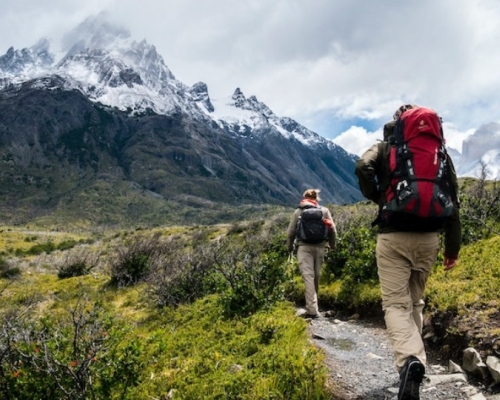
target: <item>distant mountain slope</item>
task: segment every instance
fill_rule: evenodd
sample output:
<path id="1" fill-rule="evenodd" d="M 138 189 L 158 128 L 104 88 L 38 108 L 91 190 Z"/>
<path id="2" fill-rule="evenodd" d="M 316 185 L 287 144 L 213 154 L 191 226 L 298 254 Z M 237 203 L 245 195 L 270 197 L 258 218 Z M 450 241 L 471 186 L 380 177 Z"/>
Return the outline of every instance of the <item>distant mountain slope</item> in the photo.
<path id="1" fill-rule="evenodd" d="M 238 89 L 225 100 L 211 101 L 206 84 L 199 82 L 190 88 L 177 80 L 152 45 L 131 40 L 127 31 L 110 25 L 100 16 L 86 21 L 67 36 L 64 43 L 66 51 L 60 59 L 50 52 L 50 44 L 44 39 L 31 48 L 20 50 L 9 49 L 0 59 L 0 161 L 2 168 L 0 179 L 0 222 L 25 221 L 72 207 L 84 213 L 84 208 L 103 203 L 102 197 L 92 203 L 91 188 L 101 187 L 99 182 L 109 182 L 112 190 L 98 195 L 120 198 L 139 189 L 157 201 L 184 201 L 188 196 L 204 201 L 234 204 L 260 203 L 295 205 L 304 190 L 310 187 L 321 188 L 324 202 L 349 203 L 361 199 L 354 173 L 354 157 L 338 146 L 286 117 L 278 117 L 263 103 L 253 96 L 248 98 Z M 121 194 L 114 192 L 119 186 Z"/>
<path id="2" fill-rule="evenodd" d="M 472 135 L 463 142 L 461 154 L 455 155 L 454 159 L 455 161 L 457 170 L 460 176 L 479 177 L 481 176 L 483 165 L 486 169 L 487 177 L 491 179 L 500 179 L 500 123 L 492 122 L 482 126 Z"/>

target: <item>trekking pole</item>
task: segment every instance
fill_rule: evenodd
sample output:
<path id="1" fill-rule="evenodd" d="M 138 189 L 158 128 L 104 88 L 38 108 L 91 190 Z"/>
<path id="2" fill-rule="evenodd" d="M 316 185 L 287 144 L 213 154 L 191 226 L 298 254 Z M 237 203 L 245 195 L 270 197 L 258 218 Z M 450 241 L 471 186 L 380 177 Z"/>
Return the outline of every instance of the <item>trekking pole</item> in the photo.
<path id="1" fill-rule="evenodd" d="M 295 266 L 294 259 L 294 252 L 293 250 L 289 253 L 288 262 L 288 274 L 291 280 L 293 279 Z"/>

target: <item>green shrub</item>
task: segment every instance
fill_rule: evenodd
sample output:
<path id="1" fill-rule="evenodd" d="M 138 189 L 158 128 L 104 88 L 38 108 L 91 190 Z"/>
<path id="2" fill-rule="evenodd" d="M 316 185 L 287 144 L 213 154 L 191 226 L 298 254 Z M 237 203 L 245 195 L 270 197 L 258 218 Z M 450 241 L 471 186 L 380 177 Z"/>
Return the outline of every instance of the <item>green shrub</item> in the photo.
<path id="1" fill-rule="evenodd" d="M 36 244 L 30 247 L 29 249 L 25 250 L 19 248 L 15 250 L 15 256 L 36 255 L 41 254 L 45 252 L 45 253 L 49 254 L 53 251 L 57 249 L 57 247 L 51 239 L 50 238 L 47 242 L 43 243 Z"/>
<path id="2" fill-rule="evenodd" d="M 0 278 L 11 279 L 21 275 L 21 271 L 19 267 L 11 265 L 13 264 L 3 257 L 0 256 Z"/>
<path id="3" fill-rule="evenodd" d="M 69 307 L 66 315 L 47 314 L 38 319 L 32 317 L 29 308 L 16 308 L 2 313 L 0 320 L 0 350 L 0 393 L 4 393 L 6 399 L 30 399 L 34 398 L 59 399 L 92 399 L 124 398 L 130 388 L 138 384 L 145 361 L 141 361 L 142 345 L 138 338 L 128 337 L 129 330 L 103 309 L 99 302 L 90 303 L 84 296 L 78 298 L 75 304 Z"/>
<path id="4" fill-rule="evenodd" d="M 59 267 L 58 272 L 58 278 L 63 279 L 79 276 L 83 276 L 91 272 L 92 266 L 87 265 L 84 261 L 77 261 L 72 263 L 63 265 Z"/>
<path id="5" fill-rule="evenodd" d="M 125 246 L 117 249 L 117 253 L 111 264 L 111 284 L 119 286 L 126 286 L 133 285 L 139 282 L 147 280 L 154 268 L 161 260 L 163 248 L 158 238 L 152 238 L 145 236 L 134 236 L 127 242 Z"/>
<path id="6" fill-rule="evenodd" d="M 93 253 L 87 249 L 82 249 L 80 252 L 67 253 L 65 258 L 62 264 L 58 268 L 58 278 L 63 279 L 80 276 L 88 275 L 93 269 L 97 267 L 99 260 L 99 256 Z"/>
<path id="7" fill-rule="evenodd" d="M 377 235 L 376 230 L 361 226 L 352 226 L 341 234 L 338 240 L 336 249 L 328 254 L 325 262 L 324 273 L 328 278 L 329 283 L 336 278 L 348 279 L 356 283 L 366 282 L 377 279 L 377 267 L 375 254 Z"/>
<path id="8" fill-rule="evenodd" d="M 9 268 L 1 272 L 0 273 L 0 277 L 3 278 L 8 279 L 12 279 L 17 277 L 21 275 L 22 273 L 21 269 L 18 267 L 9 267 Z"/>
<path id="9" fill-rule="evenodd" d="M 289 278 L 286 264 L 288 257 L 284 244 L 285 236 L 280 234 L 257 235 L 253 234 L 241 238 L 227 237 L 218 254 L 216 260 L 217 269 L 227 282 L 228 288 L 221 296 L 220 300 L 223 306 L 225 315 L 230 316 L 247 316 L 262 308 L 272 305 L 285 297 L 285 287 Z"/>
<path id="10" fill-rule="evenodd" d="M 186 245 L 182 239 L 172 239 L 163 245 L 162 262 L 157 265 L 149 280 L 153 289 L 153 296 L 160 306 L 175 306 L 192 302 L 209 294 L 218 293 L 226 315 L 231 317 L 235 315 L 248 316 L 263 307 L 271 305 L 285 297 L 285 283 L 291 279 L 286 266 L 287 257 L 283 227 L 276 228 L 276 223 L 266 226 L 261 220 L 250 224 L 241 224 L 238 230 L 233 229 L 224 237 L 218 236 L 212 240 L 199 240 L 199 235 L 195 235 L 192 247 Z"/>
<path id="11" fill-rule="evenodd" d="M 79 243 L 75 240 L 73 239 L 69 239 L 61 242 L 56 246 L 57 250 L 61 250 L 62 251 L 70 249 L 76 246 Z"/>
<path id="12" fill-rule="evenodd" d="M 217 244 L 205 241 L 199 241 L 197 240 L 193 248 L 186 248 L 181 240 L 172 239 L 165 243 L 162 261 L 151 275 L 150 283 L 152 296 L 159 306 L 177 306 L 190 303 L 207 295 L 218 292 L 220 288 L 220 279 L 217 278 L 215 271 L 214 257 L 217 250 Z"/>

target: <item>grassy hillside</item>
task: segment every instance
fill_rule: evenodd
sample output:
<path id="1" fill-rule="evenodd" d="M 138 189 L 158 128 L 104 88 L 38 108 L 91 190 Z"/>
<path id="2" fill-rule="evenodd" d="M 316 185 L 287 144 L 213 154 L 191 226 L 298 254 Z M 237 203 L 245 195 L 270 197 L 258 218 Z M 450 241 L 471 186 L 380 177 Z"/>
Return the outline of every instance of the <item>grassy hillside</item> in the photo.
<path id="1" fill-rule="evenodd" d="M 307 342 L 305 321 L 293 316 L 294 310 L 290 304 L 282 303 L 273 308 L 242 319 L 228 319 L 223 317 L 221 307 L 215 296 L 209 296 L 190 305 L 173 309 L 167 308 L 159 309 L 149 302 L 146 287 L 112 289 L 107 286 L 107 276 L 99 275 L 59 280 L 53 275 L 35 274 L 14 282 L 2 291 L 2 308 L 15 312 L 9 305 L 16 304 L 23 311 L 16 314 L 21 321 L 13 321 L 11 315 L 2 315 L 9 324 L 2 327 L 11 336 L 22 334 L 25 338 L 13 338 L 11 345 L 15 346 L 4 356 L 0 389 L 11 398 L 29 399 L 35 393 L 45 398 L 91 398 L 91 393 L 99 399 L 169 398 L 180 399 L 261 399 L 276 398 L 287 399 L 326 398 L 321 354 Z M 5 359 L 18 356 L 19 362 Z M 61 386 L 60 390 L 53 386 L 57 383 Z"/>
<path id="2" fill-rule="evenodd" d="M 264 218 L 237 218 L 229 224 L 182 226 L 178 225 L 122 230 L 36 230 L 32 227 L 2 227 L 0 235 L 0 392 L 6 399 L 50 398 L 59 399 L 132 399 L 143 398 L 200 399 L 334 399 L 335 383 L 329 381 L 321 352 L 309 343 L 305 321 L 295 316 L 295 305 L 303 304 L 304 292 L 296 261 L 286 253 L 285 234 L 291 210 Z M 493 184 L 482 188 L 474 180 L 462 187 L 462 215 L 464 242 L 458 267 L 445 275 L 438 259 L 425 294 L 427 319 L 435 333 L 433 345 L 451 357 L 472 344 L 488 355 L 495 352 L 500 344 L 499 316 L 500 220 Z M 339 231 L 339 247 L 328 255 L 323 271 L 320 288 L 320 304 L 324 307 L 362 315 L 381 315 L 380 298 L 375 259 L 376 231 L 369 226 L 377 208 L 367 202 L 346 206 L 330 206 Z"/>
<path id="3" fill-rule="evenodd" d="M 321 353 L 308 340 L 305 320 L 295 316 L 295 307 L 284 297 L 293 284 L 283 267 L 287 255 L 271 244 L 275 237 L 282 237 L 277 230 L 267 237 L 272 228 L 263 221 L 251 223 L 198 227 L 177 227 L 74 235 L 57 232 L 36 233 L 4 228 L 3 257 L 0 263 L 0 330 L 0 392 L 8 399 L 48 398 L 61 399 L 128 399 L 149 398 L 196 399 L 326 399 L 331 397 Z M 48 242 L 54 243 L 56 247 L 38 251 L 29 250 Z M 57 246 L 71 239 L 76 241 L 72 248 L 60 250 Z M 257 250 L 253 255 L 239 251 L 250 244 Z M 12 255 L 11 248 L 24 250 L 21 256 Z M 230 240 L 225 245 L 220 239 L 222 234 Z"/>
<path id="4" fill-rule="evenodd" d="M 86 184 L 80 182 L 79 187 L 66 193 L 64 197 L 52 201 L 57 203 L 49 209 L 38 209 L 41 203 L 35 196 L 24 202 L 17 202 L 14 213 L 11 208 L 0 209 L 0 219 L 4 224 L 22 226 L 29 225 L 38 229 L 61 229 L 67 231 L 73 230 L 119 229 L 161 226 L 227 223 L 275 214 L 277 210 L 284 211 L 287 207 L 264 204 L 249 204 L 243 203 L 239 205 L 211 201 L 193 196 L 178 195 L 175 200 L 171 200 L 126 181 L 109 178 L 99 180 Z"/>

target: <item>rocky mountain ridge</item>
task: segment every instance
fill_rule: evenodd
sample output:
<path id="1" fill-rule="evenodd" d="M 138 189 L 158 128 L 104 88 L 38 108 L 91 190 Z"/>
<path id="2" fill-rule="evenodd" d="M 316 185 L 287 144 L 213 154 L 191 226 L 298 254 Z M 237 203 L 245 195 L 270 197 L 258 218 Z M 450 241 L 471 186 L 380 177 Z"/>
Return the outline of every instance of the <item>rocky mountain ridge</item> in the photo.
<path id="1" fill-rule="evenodd" d="M 141 201 L 135 197 L 139 192 L 145 202 L 163 202 L 167 201 L 184 202 L 186 198 L 196 198 L 198 206 L 207 202 L 234 204 L 266 204 L 295 205 L 307 187 L 321 187 L 324 202 L 347 203 L 361 199 L 354 173 L 354 156 L 289 118 L 276 116 L 272 110 L 254 96 L 246 98 L 238 87 L 230 98 L 214 101 L 210 98 L 207 85 L 201 82 L 189 87 L 176 79 L 154 47 L 145 41 L 134 42 L 127 31 L 109 24 L 100 16 L 85 21 L 65 37 L 62 56 L 50 51 L 50 44 L 44 39 L 29 49 L 15 50 L 11 48 L 0 59 L 0 161 L 3 171 L 1 177 L 2 221 L 23 221 L 55 212 L 75 215 L 70 210 L 92 210 L 93 206 L 122 199 L 121 213 L 128 213 L 131 206 L 140 217 Z"/>
<path id="2" fill-rule="evenodd" d="M 492 122 L 482 126 L 478 129 L 472 135 L 465 139 L 462 145 L 462 153 L 453 155 L 459 176 L 481 177 L 484 165 L 485 169 L 486 177 L 492 179 L 500 179 L 500 123 Z"/>

